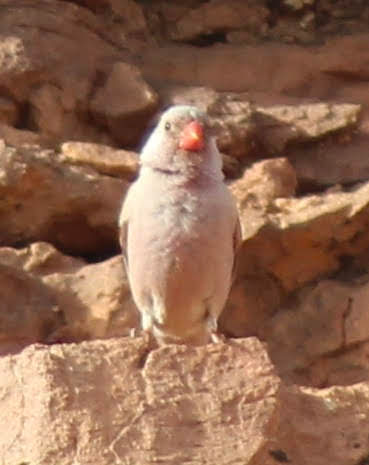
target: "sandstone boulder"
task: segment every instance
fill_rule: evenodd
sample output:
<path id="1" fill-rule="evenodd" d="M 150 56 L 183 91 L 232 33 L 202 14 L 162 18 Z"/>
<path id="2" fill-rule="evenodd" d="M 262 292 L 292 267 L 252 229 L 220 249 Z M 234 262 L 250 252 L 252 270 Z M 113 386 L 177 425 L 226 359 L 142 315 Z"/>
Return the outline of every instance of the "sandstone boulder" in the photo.
<path id="1" fill-rule="evenodd" d="M 364 127 L 360 121 L 362 110 L 361 105 L 344 103 L 303 103 L 299 102 L 263 104 L 263 97 L 260 104 L 252 103 L 249 93 L 216 92 L 213 88 L 173 85 L 159 90 L 165 104 L 194 104 L 208 113 L 210 121 L 216 132 L 218 146 L 221 151 L 241 162 L 278 155 L 287 156 L 296 168 L 298 177 L 300 182 L 315 181 L 324 184 L 353 181 L 363 179 L 366 175 L 361 170 L 366 164 L 366 157 L 350 156 L 348 152 L 352 146 L 347 142 L 358 139 L 355 133 L 360 127 L 360 133 L 364 132 Z M 362 155 L 364 148 L 363 144 L 355 150 Z M 343 165 L 348 168 L 344 171 L 339 167 Z M 347 149 L 345 154 L 344 147 L 345 140 Z M 316 162 L 322 160 L 322 166 Z M 335 166 L 333 156 L 337 159 Z"/>
<path id="2" fill-rule="evenodd" d="M 230 463 L 243 463 L 248 465 L 285 463 L 324 465 L 328 462 L 343 465 L 365 463 L 368 448 L 367 427 L 369 384 L 365 382 L 347 387 L 336 386 L 324 389 L 281 385 L 262 345 L 254 338 L 196 348 L 174 345 L 152 350 L 138 338 L 55 345 L 51 346 L 33 345 L 16 355 L 3 356 L 0 360 L 1 373 L 0 428 L 3 432 L 0 441 L 0 455 L 6 464 L 32 463 L 45 464 L 69 464 L 78 457 L 78 462 L 106 464 L 125 462 L 153 464 L 159 461 L 165 464 Z"/>
<path id="3" fill-rule="evenodd" d="M 287 309 L 281 309 L 271 318 L 265 324 L 261 331 L 262 336 L 268 341 L 269 351 L 274 362 L 279 366 L 282 373 L 297 371 L 307 367 L 320 358 L 331 355 L 337 351 L 347 349 L 346 334 L 347 320 L 355 291 L 338 282 L 330 281 L 322 281 L 318 284 L 309 286 L 301 290 L 292 301 Z M 369 325 L 364 330 L 368 333 Z"/>
<path id="4" fill-rule="evenodd" d="M 301 47 L 276 42 L 259 44 L 255 46 L 218 44 L 214 47 L 202 47 L 180 46 L 171 44 L 146 52 L 142 58 L 144 76 L 170 84 L 205 86 L 221 91 L 248 92 L 251 97 L 259 95 L 268 95 L 270 99 L 278 97 L 286 100 L 297 98 L 303 99 L 312 98 L 326 99 L 345 98 L 350 102 L 350 95 L 360 96 L 366 103 L 368 98 L 364 94 L 364 89 L 353 85 L 361 79 L 365 79 L 368 74 L 368 51 L 365 46 L 369 36 L 364 33 L 333 37 L 319 45 L 308 47 Z M 355 98 L 351 103 L 362 103 Z M 358 93 L 353 93 L 353 86 Z M 344 48 L 346 54 L 341 53 Z"/>
<path id="5" fill-rule="evenodd" d="M 150 32 L 147 22 L 144 8 L 137 1 L 131 0 L 75 0 L 75 3 L 90 9 L 98 15 L 101 14 L 111 30 L 117 30 L 117 36 L 119 31 L 120 35 L 124 34 L 125 43 L 131 49 L 136 50 L 138 45 L 144 46 L 152 42 L 152 38 Z"/>
<path id="6" fill-rule="evenodd" d="M 125 274 L 121 255 L 96 264 L 84 265 L 74 272 L 63 271 L 63 268 L 42 278 L 42 282 L 51 290 L 58 304 L 58 308 L 63 312 L 64 324 L 59 326 L 47 340 L 52 341 L 77 341 L 129 335 L 133 329 L 139 329 L 139 316 L 131 296 L 127 278 Z"/>
<path id="7" fill-rule="evenodd" d="M 150 119 L 153 115 L 158 105 L 158 97 L 156 93 L 143 79 L 138 68 L 128 64 L 119 62 L 114 64 L 106 82 L 96 93 L 90 104 L 90 111 L 100 123 L 106 126 L 116 141 L 122 144 L 131 146 L 137 144 Z"/>
<path id="8" fill-rule="evenodd" d="M 7 247 L 0 248 L 0 284 L 3 298 L 0 314 L 0 352 L 13 351 L 22 346 L 31 342 L 79 341 L 83 340 L 128 335 L 132 329 L 139 327 L 138 314 L 130 295 L 127 279 L 125 275 L 122 260 L 120 256 L 94 264 L 86 264 L 83 260 L 64 255 L 49 244 L 40 242 L 23 249 L 15 249 Z"/>
<path id="9" fill-rule="evenodd" d="M 274 463 L 281 462 L 303 464 L 325 465 L 330 462 L 339 465 L 347 465 L 366 464 L 368 457 L 368 444 L 367 430 L 369 383 L 365 382 L 346 387 L 333 386 L 326 389 L 316 389 L 305 387 L 292 387 L 282 391 L 280 396 L 281 414 L 280 423 L 281 427 L 276 439 L 276 446 L 273 450 Z"/>
<path id="10" fill-rule="evenodd" d="M 27 146 L 36 146 L 47 145 L 47 143 L 43 137 L 38 133 L 25 129 L 19 129 L 9 125 L 0 123 L 0 140 L 4 141 L 6 145 L 9 145 L 14 147 Z"/>
<path id="11" fill-rule="evenodd" d="M 0 122 L 5 124 L 12 125 L 16 124 L 19 118 L 19 110 L 17 106 L 13 100 L 9 98 L 4 97 L 0 97 Z"/>
<path id="12" fill-rule="evenodd" d="M 44 340 L 59 327 L 63 324 L 63 314 L 58 306 L 56 298 L 44 284 L 23 271 L 14 269 L 12 267 L 0 264 L 0 286 L 1 290 L 0 319 L 0 354 L 15 350 L 20 347 L 35 342 Z"/>
<path id="13" fill-rule="evenodd" d="M 61 152 L 60 157 L 62 161 L 72 165 L 84 166 L 88 166 L 100 173 L 115 177 L 120 177 L 131 181 L 137 176 L 139 168 L 139 158 L 136 152 L 124 150 L 117 150 L 109 146 L 98 144 L 78 142 L 65 142 L 61 147 Z"/>
<path id="14" fill-rule="evenodd" d="M 239 209 L 241 213 L 246 205 L 259 202 L 262 205 L 270 205 L 275 200 L 279 198 L 289 198 L 295 196 L 297 185 L 296 172 L 286 158 L 274 158 L 255 163 L 248 169 L 244 172 L 242 178 L 231 185 L 232 193 L 239 202 Z"/>
<path id="15" fill-rule="evenodd" d="M 349 104 L 343 104 L 313 103 L 315 104 L 285 105 L 277 105 L 265 107 L 261 106 L 257 108 L 258 127 L 258 133 L 264 138 L 262 144 L 268 154 L 282 153 L 287 149 L 289 144 L 297 145 L 307 141 L 313 142 L 326 136 L 341 130 L 352 130 L 357 125 L 361 109 L 361 105 Z"/>
<path id="16" fill-rule="evenodd" d="M 6 463 L 68 464 L 77 457 L 80 464 L 94 463 L 107 464 L 126 462 L 151 464 L 160 461 L 169 465 L 186 462 L 190 464 L 209 462 L 223 464 L 234 462 L 252 463 L 264 450 L 270 436 L 276 434 L 277 418 L 277 396 L 279 383 L 262 345 L 255 339 L 196 348 L 172 345 L 150 352 L 141 339 L 129 340 L 118 339 L 47 347 L 39 345 L 31 346 L 18 355 L 0 358 L 1 372 L 1 412 L 0 427 L 5 433 L 0 438 L 0 455 Z"/>
<path id="17" fill-rule="evenodd" d="M 0 84 L 8 99 L 7 108 L 7 123 L 15 124 L 20 128 L 38 132 L 50 143 L 55 144 L 66 139 L 107 143 L 112 143 L 116 135 L 118 141 L 137 140 L 137 131 L 143 128 L 144 120 L 151 116 L 144 113 L 147 106 L 152 113 L 152 97 L 155 102 L 155 95 L 146 84 L 135 83 L 135 74 L 125 62 L 131 59 L 129 48 L 124 46 L 125 40 L 115 27 L 107 27 L 100 18 L 87 9 L 68 2 L 56 2 L 52 0 L 35 0 L 19 4 L 3 0 L 0 4 L 3 13 L 1 17 L 0 60 L 1 65 Z M 98 127 L 91 117 L 90 101 L 94 102 L 93 113 L 105 125 Z M 131 103 L 126 107 L 120 98 L 111 96 L 112 91 L 119 93 L 126 101 L 131 97 Z M 141 8 L 133 1 L 129 3 L 135 9 Z M 136 126 L 131 122 L 135 111 Z M 118 129 L 117 117 L 123 125 Z M 125 65 L 128 71 L 120 72 Z M 131 133 L 136 127 L 136 137 Z M 142 117 L 138 119 L 137 110 Z M 143 104 L 147 95 L 147 104 Z"/>
<path id="18" fill-rule="evenodd" d="M 304 190 L 319 189 L 336 184 L 351 184 L 355 182 L 368 180 L 369 176 L 369 166 L 367 153 L 369 144 L 369 140 L 368 129 L 362 127 L 358 133 L 347 133 L 335 138 L 324 139 L 311 146 L 305 146 L 295 147 L 294 151 L 290 153 L 288 157 L 295 169 L 300 183 L 304 188 Z"/>
<path id="19" fill-rule="evenodd" d="M 348 265 L 351 261 L 354 273 L 361 274 L 369 272 L 367 252 L 369 246 L 368 223 L 369 184 L 365 183 L 346 191 L 336 188 L 321 194 L 311 195 L 299 198 L 292 197 L 296 183 L 295 173 L 288 162 L 282 158 L 257 163 L 244 173 L 243 177 L 230 185 L 239 207 L 244 242 L 238 256 L 238 277 L 231 291 L 230 297 L 220 320 L 221 329 L 232 336 L 262 335 L 265 325 L 269 326 L 270 319 L 281 307 L 291 293 L 314 281 L 331 275 L 341 269 L 349 270 Z M 298 334 L 298 328 L 310 327 L 308 323 L 300 325 L 296 319 L 296 327 L 291 332 L 291 340 L 296 336 L 296 343 L 303 337 Z M 334 338 L 333 323 L 326 322 L 322 330 L 330 328 L 330 335 Z M 342 312 L 346 309 L 345 301 L 338 297 Z M 311 311 L 317 313 L 317 306 L 312 298 Z M 297 358 L 290 356 L 291 352 L 287 350 L 291 363 L 295 363 Z M 319 346 L 313 337 L 312 343 L 319 351 Z M 333 351 L 339 348 L 336 341 L 332 347 Z M 332 314 L 333 322 L 337 318 L 336 314 Z M 275 318 L 283 318 L 278 312 Z M 317 325 L 323 324 L 318 317 Z M 303 299 L 307 302 L 308 296 L 304 295 Z M 273 324 L 269 330 L 273 333 Z M 330 318 L 326 312 L 325 317 Z"/>
<path id="20" fill-rule="evenodd" d="M 2 200 L 0 208 L 0 245 L 20 245 L 33 241 L 42 240 L 50 242 L 68 252 L 81 255 L 102 253 L 117 248 L 117 217 L 122 199 L 129 182 L 98 174 L 94 169 L 78 166 L 69 166 L 59 159 L 57 153 L 34 147 L 25 147 L 17 149 L 7 146 L 3 142 L 1 148 L 0 167 L 0 187 Z"/>
<path id="21" fill-rule="evenodd" d="M 240 214 L 245 242 L 241 252 L 242 272 L 255 272 L 261 270 L 274 276 L 288 292 L 289 292 L 312 280 L 339 269 L 341 260 L 359 255 L 367 249 L 369 242 L 367 225 L 369 220 L 368 214 L 369 184 L 365 183 L 346 191 L 333 189 L 321 194 L 311 195 L 299 198 L 277 198 L 262 208 L 262 202 L 242 195 L 242 178 L 231 186 L 240 207 Z"/>
<path id="22" fill-rule="evenodd" d="M 244 112 L 245 121 L 237 123 L 237 131 L 224 141 L 219 137 L 220 148 L 226 153 L 238 157 L 248 157 L 252 160 L 269 156 L 287 156 L 295 168 L 304 191 L 338 183 L 351 183 L 368 179 L 367 153 L 368 139 L 368 96 L 363 83 L 369 74 L 366 43 L 368 39 L 367 35 L 358 33 L 346 36 L 331 38 L 319 46 L 301 47 L 288 45 L 277 42 L 254 45 L 218 45 L 214 47 L 189 47 L 168 45 L 147 54 L 143 60 L 142 69 L 145 77 L 159 82 L 165 80 L 166 85 L 185 87 L 204 87 L 227 93 L 231 91 L 244 94 L 243 99 L 261 110 L 256 113 Z M 208 108 L 217 98 L 213 91 L 207 91 L 199 100 L 201 106 L 206 99 Z M 194 99 L 195 92 L 188 89 L 175 91 L 182 94 L 182 101 Z M 319 5 L 328 14 L 334 5 L 325 8 Z M 345 50 L 344 56 L 340 51 Z"/>
<path id="23" fill-rule="evenodd" d="M 317 359 L 310 365 L 301 370 L 291 372 L 284 374 L 284 379 L 300 385 L 311 386 L 322 388 L 329 386 L 349 386 L 361 382 L 367 381 L 369 377 L 369 342 L 363 342 L 361 343 L 323 356 Z"/>
<path id="24" fill-rule="evenodd" d="M 240 29 L 245 29 L 251 32 L 259 32 L 265 25 L 269 15 L 268 9 L 257 1 L 251 1 L 246 3 L 239 0 L 232 0 L 226 3 L 219 0 L 212 0 L 199 5 L 197 8 L 189 10 L 183 15 L 170 27 L 168 32 L 169 38 L 179 41 L 187 41 L 194 40 L 202 36 L 206 36 L 214 33 Z"/>

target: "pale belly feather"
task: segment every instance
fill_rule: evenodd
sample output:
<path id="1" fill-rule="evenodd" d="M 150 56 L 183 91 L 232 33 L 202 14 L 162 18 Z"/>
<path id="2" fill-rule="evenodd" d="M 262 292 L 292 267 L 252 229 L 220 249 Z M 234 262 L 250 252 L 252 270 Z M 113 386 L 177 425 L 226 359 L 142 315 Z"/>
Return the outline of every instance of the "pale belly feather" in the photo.
<path id="1" fill-rule="evenodd" d="M 138 307 L 152 316 L 153 323 L 184 334 L 199 321 L 204 319 L 209 311 L 220 313 L 228 293 L 231 281 L 231 272 L 233 264 L 232 223 L 229 219 L 230 209 L 225 205 L 217 202 L 215 197 L 208 200 L 188 195 L 181 201 L 171 202 L 170 197 L 156 204 L 148 201 L 140 215 L 145 218 L 145 229 L 137 222 L 133 222 L 128 235 L 128 260 L 133 294 Z M 134 238 L 135 247 L 130 247 L 130 241 Z"/>

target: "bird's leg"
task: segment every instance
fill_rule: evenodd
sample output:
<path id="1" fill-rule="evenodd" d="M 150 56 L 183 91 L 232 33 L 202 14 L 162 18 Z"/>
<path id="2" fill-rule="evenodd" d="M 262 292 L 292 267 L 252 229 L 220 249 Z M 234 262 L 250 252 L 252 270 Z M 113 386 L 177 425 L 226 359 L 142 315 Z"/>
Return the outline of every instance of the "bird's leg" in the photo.
<path id="1" fill-rule="evenodd" d="M 211 342 L 216 343 L 226 342 L 225 341 L 225 337 L 223 334 L 219 333 L 218 329 L 217 318 L 209 312 L 207 317 L 207 321 L 206 321 L 209 333 Z"/>
<path id="2" fill-rule="evenodd" d="M 148 329 L 146 331 L 145 329 L 142 333 L 143 340 L 145 344 L 148 348 L 152 349 L 157 346 L 156 340 L 152 332 L 152 330 Z"/>
<path id="3" fill-rule="evenodd" d="M 224 335 L 224 334 L 217 332 L 212 332 L 210 335 L 211 342 L 216 343 L 225 343 L 226 339 Z"/>
<path id="4" fill-rule="evenodd" d="M 153 319 L 150 313 L 146 310 L 141 312 L 141 327 L 144 332 L 149 331 L 151 333 L 154 325 Z"/>
<path id="5" fill-rule="evenodd" d="M 153 329 L 154 325 L 152 316 L 151 315 L 148 311 L 145 311 L 141 313 L 141 321 L 142 335 L 145 342 L 148 347 L 155 347 L 156 343 L 156 341 L 153 333 Z"/>
<path id="6" fill-rule="evenodd" d="M 129 336 L 130 338 L 134 338 L 137 337 L 137 328 L 131 328 L 129 332 Z"/>

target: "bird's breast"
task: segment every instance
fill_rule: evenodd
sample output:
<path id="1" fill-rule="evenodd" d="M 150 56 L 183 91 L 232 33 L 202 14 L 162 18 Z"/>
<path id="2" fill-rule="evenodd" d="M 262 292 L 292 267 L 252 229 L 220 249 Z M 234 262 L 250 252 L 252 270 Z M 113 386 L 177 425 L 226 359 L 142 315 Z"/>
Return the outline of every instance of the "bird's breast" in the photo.
<path id="1" fill-rule="evenodd" d="M 174 185 L 170 186 L 160 183 L 150 184 L 150 193 L 140 199 L 139 206 L 130 225 L 129 232 L 130 239 L 134 239 L 135 246 L 134 255 L 145 253 L 145 261 L 157 260 L 166 257 L 183 261 L 187 261 L 187 256 L 191 256 L 194 263 L 202 248 L 207 250 L 210 243 L 219 244 L 228 242 L 231 247 L 233 230 L 233 222 L 229 217 L 232 213 L 228 203 L 229 198 L 225 193 L 223 185 L 211 185 L 206 187 L 182 188 Z"/>

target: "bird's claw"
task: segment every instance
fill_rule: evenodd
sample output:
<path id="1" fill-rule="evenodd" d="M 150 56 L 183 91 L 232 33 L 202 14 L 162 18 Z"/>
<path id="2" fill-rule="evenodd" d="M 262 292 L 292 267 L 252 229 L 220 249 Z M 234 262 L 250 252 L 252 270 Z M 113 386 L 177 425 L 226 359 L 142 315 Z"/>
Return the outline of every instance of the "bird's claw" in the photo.
<path id="1" fill-rule="evenodd" d="M 138 333 L 137 335 L 137 328 L 131 328 L 129 332 L 129 336 L 130 338 L 134 338 L 137 337 Z"/>
<path id="2" fill-rule="evenodd" d="M 226 337 L 222 334 L 218 332 L 211 332 L 210 334 L 210 338 L 211 342 L 216 343 L 225 343 L 226 341 Z"/>

